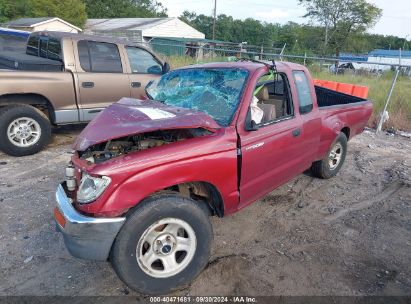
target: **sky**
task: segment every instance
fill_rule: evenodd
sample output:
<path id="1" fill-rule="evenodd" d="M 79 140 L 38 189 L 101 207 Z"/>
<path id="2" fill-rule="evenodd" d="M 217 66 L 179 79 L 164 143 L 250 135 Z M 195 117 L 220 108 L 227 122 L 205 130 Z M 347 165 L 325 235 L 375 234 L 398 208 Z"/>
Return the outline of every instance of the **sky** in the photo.
<path id="1" fill-rule="evenodd" d="M 217 0 L 217 14 L 223 14 L 230 15 L 237 19 L 244 19 L 249 17 L 263 21 L 283 24 L 292 21 L 300 23 L 308 23 L 307 19 L 302 18 L 305 12 L 304 8 L 297 4 L 298 0 Z M 376 5 L 383 10 L 383 15 L 374 28 L 368 30 L 368 32 L 386 35 L 395 35 L 404 38 L 408 36 L 408 40 L 411 40 L 411 0 L 368 0 Z M 159 0 L 168 10 L 169 17 L 179 17 L 184 10 L 193 11 L 200 14 L 212 15 L 214 4 L 214 0 Z"/>

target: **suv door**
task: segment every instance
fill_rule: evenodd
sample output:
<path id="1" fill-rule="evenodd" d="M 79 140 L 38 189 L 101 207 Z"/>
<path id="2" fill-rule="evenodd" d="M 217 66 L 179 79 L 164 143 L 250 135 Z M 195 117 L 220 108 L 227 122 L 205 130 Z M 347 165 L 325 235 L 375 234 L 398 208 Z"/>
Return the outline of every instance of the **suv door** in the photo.
<path id="1" fill-rule="evenodd" d="M 145 88 L 149 81 L 161 77 L 163 68 L 161 62 L 152 54 L 146 50 L 138 47 L 130 46 L 126 46 L 125 48 L 130 68 L 129 78 L 131 90 L 131 96 L 138 99 L 146 97 Z"/>
<path id="2" fill-rule="evenodd" d="M 77 43 L 80 65 L 83 72 L 77 72 L 77 78 L 79 90 L 80 112 L 80 117 L 81 121 L 88 121 L 98 114 L 102 109 L 124 97 L 130 97 L 129 78 L 125 71 L 118 46 L 112 43 L 100 42 L 86 40 L 82 40 Z"/>

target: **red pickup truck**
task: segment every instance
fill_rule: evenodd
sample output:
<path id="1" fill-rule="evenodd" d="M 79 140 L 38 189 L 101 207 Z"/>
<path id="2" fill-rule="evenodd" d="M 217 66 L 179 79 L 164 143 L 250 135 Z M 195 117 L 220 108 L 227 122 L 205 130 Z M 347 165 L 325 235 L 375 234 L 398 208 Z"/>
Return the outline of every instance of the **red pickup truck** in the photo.
<path id="1" fill-rule="evenodd" d="M 315 86 L 307 69 L 298 64 L 242 61 L 230 63 L 215 63 L 186 67 L 169 72 L 146 87 L 147 100 L 123 99 L 104 110 L 85 128 L 74 144 L 74 154 L 66 173 L 66 181 L 59 185 L 56 194 L 57 204 L 54 213 L 58 229 L 62 232 L 66 246 L 72 255 L 79 258 L 110 261 L 120 278 L 131 288 L 145 294 L 163 294 L 190 283 L 208 263 L 213 234 L 209 218 L 213 215 L 224 217 L 240 210 L 311 167 L 314 176 L 326 179 L 335 176 L 343 164 L 347 153 L 347 141 L 362 132 L 372 112 L 372 103 L 364 99 Z"/>

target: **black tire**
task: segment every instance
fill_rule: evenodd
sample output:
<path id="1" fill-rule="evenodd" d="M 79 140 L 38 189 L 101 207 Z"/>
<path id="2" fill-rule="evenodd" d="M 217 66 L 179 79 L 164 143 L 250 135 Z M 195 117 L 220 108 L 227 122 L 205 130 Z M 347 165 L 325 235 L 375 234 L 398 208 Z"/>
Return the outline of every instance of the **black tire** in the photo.
<path id="1" fill-rule="evenodd" d="M 151 197 L 142 202 L 133 210 L 127 215 L 127 219 L 124 225 L 120 231 L 113 245 L 110 257 L 111 263 L 115 271 L 122 281 L 132 289 L 143 294 L 156 295 L 167 294 L 174 290 L 182 288 L 186 286 L 204 269 L 208 262 L 213 235 L 212 227 L 208 216 L 209 210 L 206 203 L 194 201 L 177 195 L 164 194 Z M 197 244 L 194 255 L 190 263 L 178 273 L 172 276 L 164 278 L 157 278 L 150 275 L 141 269 L 136 257 L 136 249 L 139 241 L 144 232 L 152 225 L 158 221 L 167 218 L 175 218 L 184 221 L 190 225 L 194 231 L 197 240 Z"/>
<path id="2" fill-rule="evenodd" d="M 344 163 L 346 157 L 347 151 L 347 138 L 344 133 L 340 133 L 336 139 L 331 146 L 325 158 L 319 161 L 314 162 L 312 165 L 311 170 L 314 176 L 324 179 L 329 179 L 335 176 L 340 170 Z M 342 149 L 341 159 L 338 165 L 334 168 L 330 168 L 329 160 L 330 154 L 334 147 L 339 144 Z"/>
<path id="3" fill-rule="evenodd" d="M 7 106 L 1 109 L 0 114 L 0 150 L 12 156 L 23 156 L 35 154 L 40 151 L 49 143 L 51 136 L 51 128 L 50 123 L 46 115 L 39 110 L 29 105 L 14 105 L 10 106 Z M 24 117 L 31 118 L 39 125 L 41 133 L 39 139 L 31 145 L 25 147 L 21 147 L 17 145 L 11 140 L 8 138 L 7 131 L 11 123 L 16 119 Z"/>

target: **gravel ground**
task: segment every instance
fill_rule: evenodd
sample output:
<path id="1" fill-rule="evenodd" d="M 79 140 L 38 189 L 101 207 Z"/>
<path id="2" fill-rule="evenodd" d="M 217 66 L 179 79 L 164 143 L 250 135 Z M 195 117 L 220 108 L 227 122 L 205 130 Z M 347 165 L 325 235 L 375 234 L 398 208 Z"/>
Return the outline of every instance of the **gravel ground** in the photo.
<path id="1" fill-rule="evenodd" d="M 213 252 L 209 265 L 190 287 L 175 294 L 182 295 L 335 295 L 411 295 L 411 140 L 399 137 L 383 135 L 378 136 L 368 132 L 350 141 L 349 153 L 341 173 L 331 180 L 322 180 L 311 177 L 309 173 L 302 174 L 258 202 L 232 216 L 223 219 L 213 218 L 214 236 Z M 15 158 L 0 154 L 0 295 L 135 295 L 117 277 L 108 263 L 84 261 L 71 257 L 65 248 L 61 236 L 55 230 L 52 214 L 55 187 L 64 177 L 64 168 L 69 159 L 70 145 L 82 127 L 66 127 L 56 129 L 52 144 L 44 151 L 31 157 Z"/>

